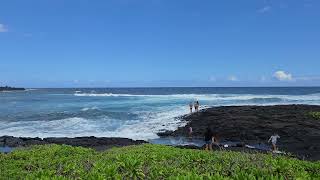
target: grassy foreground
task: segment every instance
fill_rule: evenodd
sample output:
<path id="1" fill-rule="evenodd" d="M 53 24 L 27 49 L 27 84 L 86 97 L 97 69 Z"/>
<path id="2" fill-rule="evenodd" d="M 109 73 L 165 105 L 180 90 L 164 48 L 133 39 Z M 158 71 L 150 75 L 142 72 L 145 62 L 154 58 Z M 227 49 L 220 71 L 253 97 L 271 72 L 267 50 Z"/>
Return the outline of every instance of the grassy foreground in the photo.
<path id="1" fill-rule="evenodd" d="M 99 152 L 89 149 L 78 147 L 55 145 L 35 146 L 27 149 L 17 150 L 7 155 L 3 154 L 0 155 L 0 179 L 88 179 L 292 179 L 320 179 L 320 162 L 310 162 L 284 157 L 272 157 L 272 155 L 258 154 L 250 154 L 234 152 L 209 152 L 194 150 L 181 149 L 159 145 L 144 144 L 146 145 L 132 146 L 112 149 L 104 152 Z"/>

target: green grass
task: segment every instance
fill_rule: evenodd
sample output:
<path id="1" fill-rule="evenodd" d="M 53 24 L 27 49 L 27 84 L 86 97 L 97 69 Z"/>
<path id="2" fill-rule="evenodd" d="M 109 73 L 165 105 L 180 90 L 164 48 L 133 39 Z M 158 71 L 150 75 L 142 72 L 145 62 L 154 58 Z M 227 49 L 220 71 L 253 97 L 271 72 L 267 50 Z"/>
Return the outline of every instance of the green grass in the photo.
<path id="1" fill-rule="evenodd" d="M 99 152 L 89 149 L 78 147 L 55 145 L 36 146 L 25 149 L 17 150 L 9 154 L 0 154 L 0 179 L 172 179 L 177 180 L 184 179 L 188 180 L 199 179 L 274 179 L 320 179 L 320 162 L 313 162 L 303 161 L 291 158 L 261 154 L 248 154 L 244 153 L 223 151 L 215 152 L 209 152 L 198 150 L 190 150 L 158 145 L 144 144 L 146 145 L 132 146 L 112 149 L 104 152 Z"/>
<path id="2" fill-rule="evenodd" d="M 310 112 L 309 115 L 313 118 L 319 120 L 320 120 L 320 112 Z"/>

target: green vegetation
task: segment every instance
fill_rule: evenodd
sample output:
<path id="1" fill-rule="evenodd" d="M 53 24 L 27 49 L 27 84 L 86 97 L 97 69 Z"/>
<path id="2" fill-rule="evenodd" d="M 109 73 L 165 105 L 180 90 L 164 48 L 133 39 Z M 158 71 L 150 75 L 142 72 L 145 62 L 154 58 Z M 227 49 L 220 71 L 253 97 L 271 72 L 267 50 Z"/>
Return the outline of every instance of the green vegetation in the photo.
<path id="1" fill-rule="evenodd" d="M 320 112 L 310 112 L 309 115 L 313 118 L 319 120 L 320 120 Z"/>
<path id="2" fill-rule="evenodd" d="M 146 145 L 132 146 L 112 149 L 104 152 L 99 152 L 89 149 L 78 147 L 55 145 L 35 146 L 30 148 L 17 150 L 9 154 L 0 154 L 0 179 L 49 179 L 88 179 L 172 179 L 176 180 L 185 179 L 268 179 L 320 179 L 320 162 L 313 162 L 303 161 L 291 158 L 261 154 L 249 154 L 229 151 L 209 152 L 198 150 L 179 149 L 177 148 L 159 145 L 144 144 Z"/>

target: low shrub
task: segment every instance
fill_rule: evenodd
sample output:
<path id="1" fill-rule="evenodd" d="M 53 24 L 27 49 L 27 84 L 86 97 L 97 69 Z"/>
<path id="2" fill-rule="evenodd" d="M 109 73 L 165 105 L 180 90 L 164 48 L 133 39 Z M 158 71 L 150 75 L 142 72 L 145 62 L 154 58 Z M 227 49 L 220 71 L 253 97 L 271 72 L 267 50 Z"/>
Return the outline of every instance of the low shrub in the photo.
<path id="1" fill-rule="evenodd" d="M 309 115 L 313 118 L 319 120 L 320 120 L 320 112 L 310 112 Z"/>
<path id="2" fill-rule="evenodd" d="M 287 157 L 262 154 L 251 154 L 225 151 L 209 152 L 199 150 L 181 149 L 160 145 L 144 144 L 144 145 L 116 148 L 103 152 L 97 152 L 91 149 L 61 145 L 52 145 L 36 146 L 25 149 L 17 150 L 9 154 L 0 154 L 0 179 L 46 179 L 50 178 L 59 179 L 170 179 L 174 180 L 203 179 L 320 179 L 320 162 L 309 162 Z"/>

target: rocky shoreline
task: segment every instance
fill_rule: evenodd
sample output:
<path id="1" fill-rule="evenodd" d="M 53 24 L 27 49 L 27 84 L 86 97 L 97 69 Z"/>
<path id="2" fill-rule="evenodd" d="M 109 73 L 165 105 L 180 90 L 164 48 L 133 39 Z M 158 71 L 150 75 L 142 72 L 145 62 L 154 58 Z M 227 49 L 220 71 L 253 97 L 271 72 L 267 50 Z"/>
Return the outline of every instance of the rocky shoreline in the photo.
<path id="1" fill-rule="evenodd" d="M 186 127 L 181 127 L 174 131 L 169 131 L 157 134 L 162 137 L 174 136 L 175 137 L 188 136 L 188 131 L 189 127 L 193 127 L 193 137 L 203 137 L 206 128 L 210 127 L 219 137 L 221 141 L 228 141 L 241 142 L 245 144 L 266 144 L 269 138 L 274 131 L 281 136 L 278 143 L 279 149 L 282 151 L 288 152 L 302 159 L 313 160 L 320 160 L 320 120 L 314 118 L 310 116 L 310 112 L 320 112 L 320 106 L 306 105 L 277 105 L 273 106 L 236 106 L 216 107 L 203 110 L 200 112 L 182 117 L 187 123 Z"/>
<path id="2" fill-rule="evenodd" d="M 301 159 L 312 160 L 320 160 L 320 120 L 316 119 L 309 115 L 310 112 L 320 112 L 320 106 L 304 105 L 278 105 L 274 106 L 232 106 L 208 108 L 199 112 L 181 117 L 188 124 L 184 127 L 180 127 L 175 131 L 168 131 L 157 134 L 162 138 L 172 137 L 188 137 L 188 131 L 189 127 L 193 127 L 193 138 L 202 138 L 208 126 L 218 135 L 220 141 L 240 142 L 236 145 L 225 149 L 229 150 L 253 153 L 257 152 L 264 153 L 270 153 L 265 150 L 253 149 L 247 148 L 245 144 L 267 144 L 267 141 L 273 132 L 278 133 L 281 137 L 278 143 L 279 149 Z M 33 145 L 56 144 L 61 144 L 91 148 L 100 151 L 106 150 L 112 147 L 118 147 L 148 143 L 147 141 L 124 138 L 102 137 L 92 137 L 60 138 L 30 138 L 22 137 L 2 136 L 0 139 L 0 147 L 6 147 L 14 148 L 27 147 Z M 191 145 L 183 146 L 178 145 L 177 148 L 203 149 L 200 147 Z M 215 147 L 216 151 L 221 148 Z"/>
<path id="3" fill-rule="evenodd" d="M 1 137 L 0 138 L 0 147 L 2 146 L 3 147 L 7 146 L 12 148 L 16 148 L 25 147 L 33 145 L 55 144 L 63 145 L 62 144 L 74 146 L 78 146 L 90 148 L 100 151 L 101 151 L 114 147 L 121 147 L 125 146 L 142 144 L 148 142 L 141 140 L 134 140 L 126 138 L 118 138 L 96 137 L 87 137 L 65 138 L 35 138 L 17 137 L 7 136 L 3 136 Z"/>

